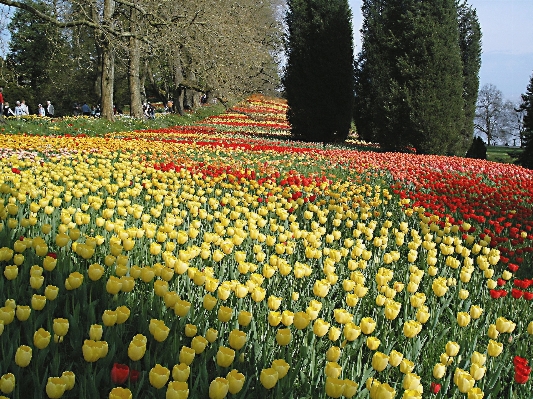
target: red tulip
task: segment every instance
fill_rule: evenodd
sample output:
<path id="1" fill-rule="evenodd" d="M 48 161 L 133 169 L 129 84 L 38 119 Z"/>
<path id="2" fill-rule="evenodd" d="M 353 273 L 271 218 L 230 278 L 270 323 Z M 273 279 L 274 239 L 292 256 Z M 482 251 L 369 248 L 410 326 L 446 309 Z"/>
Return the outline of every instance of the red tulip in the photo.
<path id="1" fill-rule="evenodd" d="M 128 366 L 123 364 L 114 363 L 113 367 L 111 370 L 111 379 L 113 383 L 118 384 L 122 384 L 126 382 L 130 373 L 130 370 Z"/>
<path id="2" fill-rule="evenodd" d="M 440 390 L 441 388 L 441 384 L 433 382 L 432 381 L 430 389 L 433 394 L 437 394 Z"/>

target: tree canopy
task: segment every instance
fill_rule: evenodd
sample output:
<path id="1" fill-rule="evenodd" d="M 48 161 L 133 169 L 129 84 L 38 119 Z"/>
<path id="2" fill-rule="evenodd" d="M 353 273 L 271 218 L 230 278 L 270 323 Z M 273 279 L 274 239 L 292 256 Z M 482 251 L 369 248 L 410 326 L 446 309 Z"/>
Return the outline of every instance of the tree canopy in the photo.
<path id="1" fill-rule="evenodd" d="M 286 18 L 288 33 L 286 44 L 287 63 L 283 80 L 286 98 L 289 106 L 288 117 L 294 137 L 301 140 L 317 142 L 327 142 L 344 141 L 349 133 L 354 92 L 353 61 L 353 35 L 351 22 L 352 16 L 347 0 L 289 0 Z"/>
<path id="2" fill-rule="evenodd" d="M 460 34 L 460 14 L 456 0 L 440 0 L 432 2 L 423 2 L 415 0 L 364 0 L 362 8 L 364 18 L 362 32 L 363 40 L 361 52 L 357 55 L 356 68 L 356 93 L 354 117 L 358 133 L 366 140 L 380 143 L 386 150 L 403 150 L 414 147 L 418 153 L 464 154 L 469 144 L 468 140 L 461 140 L 461 136 L 473 135 L 465 131 L 467 110 L 466 104 L 470 105 L 468 118 L 474 118 L 471 112 L 472 90 L 477 82 L 468 80 L 479 71 L 479 53 L 469 41 L 479 41 L 479 35 L 474 35 L 475 14 L 469 14 L 465 19 L 471 22 L 471 27 L 464 27 Z M 461 45 L 473 54 L 464 60 Z"/>

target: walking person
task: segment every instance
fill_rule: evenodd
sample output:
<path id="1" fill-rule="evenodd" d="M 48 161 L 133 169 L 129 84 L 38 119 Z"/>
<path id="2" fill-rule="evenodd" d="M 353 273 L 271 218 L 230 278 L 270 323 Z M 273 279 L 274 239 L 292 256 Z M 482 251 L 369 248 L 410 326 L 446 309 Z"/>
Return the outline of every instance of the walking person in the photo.
<path id="1" fill-rule="evenodd" d="M 22 100 L 21 103 L 22 115 L 29 115 L 29 109 L 25 102 L 25 100 Z"/>
<path id="2" fill-rule="evenodd" d="M 3 89 L 4 88 L 0 87 L 0 115 L 3 115 L 4 113 L 4 102 L 3 93 Z"/>
<path id="3" fill-rule="evenodd" d="M 5 102 L 4 105 L 4 116 L 7 117 L 15 116 L 15 115 L 14 111 L 10 108 L 10 106 L 8 102 Z"/>
<path id="4" fill-rule="evenodd" d="M 20 101 L 16 101 L 15 112 L 15 116 L 19 117 L 23 115 L 23 109 L 21 105 Z"/>
<path id="5" fill-rule="evenodd" d="M 47 114 L 46 113 L 45 108 L 41 105 L 43 104 L 38 104 L 38 116 L 43 117 Z"/>
<path id="6" fill-rule="evenodd" d="M 49 100 L 47 101 L 46 112 L 46 116 L 51 117 L 53 117 L 55 112 L 54 106 L 53 106 Z"/>

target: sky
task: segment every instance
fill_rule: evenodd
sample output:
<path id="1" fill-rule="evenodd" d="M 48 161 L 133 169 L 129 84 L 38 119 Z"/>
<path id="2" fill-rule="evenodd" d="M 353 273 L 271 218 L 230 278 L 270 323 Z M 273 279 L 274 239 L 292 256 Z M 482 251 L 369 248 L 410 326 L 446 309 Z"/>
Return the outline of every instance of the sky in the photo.
<path id="1" fill-rule="evenodd" d="M 527 86 L 533 73 L 533 0 L 468 0 L 468 4 L 476 9 L 482 32 L 482 63 L 480 73 L 480 88 L 485 84 L 492 84 L 502 91 L 504 98 L 516 102 L 520 102 L 520 95 L 526 92 Z M 361 46 L 360 31 L 362 24 L 361 5 L 363 0 L 349 0 L 353 16 L 354 43 L 356 53 L 360 52 Z"/>

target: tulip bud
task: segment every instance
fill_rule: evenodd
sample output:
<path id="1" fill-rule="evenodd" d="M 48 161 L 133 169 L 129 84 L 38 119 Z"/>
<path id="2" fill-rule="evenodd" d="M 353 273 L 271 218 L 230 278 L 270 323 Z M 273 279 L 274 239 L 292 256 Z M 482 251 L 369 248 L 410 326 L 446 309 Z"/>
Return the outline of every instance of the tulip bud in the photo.
<path id="1" fill-rule="evenodd" d="M 9 373 L 2 375 L 0 378 L 0 391 L 5 394 L 9 394 L 14 390 L 15 386 L 15 378 L 14 374 L 10 373 Z"/>
<path id="2" fill-rule="evenodd" d="M 128 388 L 116 387 L 111 390 L 109 394 L 109 399 L 132 399 L 132 393 Z"/>
<path id="3" fill-rule="evenodd" d="M 228 389 L 230 393 L 234 395 L 241 391 L 243 387 L 245 380 L 245 376 L 241 373 L 240 373 L 235 369 L 233 369 L 227 374 L 226 379 L 228 381 L 229 385 Z"/>
<path id="4" fill-rule="evenodd" d="M 232 349 L 222 346 L 221 347 L 220 346 L 216 355 L 217 364 L 221 367 L 228 367 L 232 364 L 235 357 L 235 351 Z"/>
<path id="5" fill-rule="evenodd" d="M 21 345 L 17 350 L 15 356 L 15 362 L 19 367 L 23 367 L 23 368 L 28 366 L 32 358 L 32 351 L 31 347 L 25 345 Z"/>
<path id="6" fill-rule="evenodd" d="M 279 378 L 278 373 L 274 368 L 266 368 L 261 371 L 260 376 L 260 381 L 263 386 L 267 389 L 269 389 L 273 388 L 276 384 Z"/>
<path id="7" fill-rule="evenodd" d="M 49 345 L 51 338 L 51 334 L 47 331 L 42 328 L 41 328 L 34 333 L 33 342 L 35 346 L 39 349 L 43 349 L 47 347 Z"/>
<path id="8" fill-rule="evenodd" d="M 229 383 L 227 379 L 221 377 L 217 377 L 215 380 L 211 381 L 209 388 L 209 398 L 212 399 L 221 399 L 225 398 L 229 390 Z"/>
<path id="9" fill-rule="evenodd" d="M 63 395 L 66 389 L 66 382 L 60 377 L 49 377 L 46 386 L 46 392 L 48 397 L 52 399 L 53 398 L 61 398 Z"/>
<path id="10" fill-rule="evenodd" d="M 168 381 L 170 375 L 170 371 L 168 368 L 164 367 L 157 363 L 149 372 L 149 381 L 151 385 L 158 389 L 162 388 Z"/>

